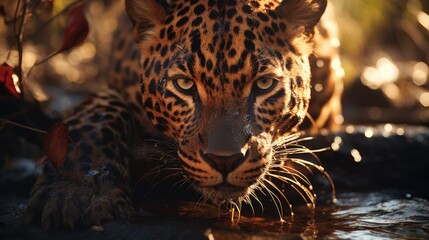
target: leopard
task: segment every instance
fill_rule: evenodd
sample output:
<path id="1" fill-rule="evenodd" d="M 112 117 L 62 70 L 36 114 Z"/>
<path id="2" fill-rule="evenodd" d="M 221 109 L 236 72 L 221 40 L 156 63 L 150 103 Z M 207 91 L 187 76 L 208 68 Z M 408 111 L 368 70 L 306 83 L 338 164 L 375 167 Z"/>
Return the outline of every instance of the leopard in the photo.
<path id="1" fill-rule="evenodd" d="M 129 19 L 119 21 L 120 27 L 119 33 L 114 35 L 110 67 L 106 72 L 106 84 L 64 115 L 63 121 L 67 126 L 70 139 L 67 158 L 60 170 L 48 162 L 33 186 L 23 218 L 25 223 L 41 225 L 45 229 L 64 227 L 73 229 L 102 224 L 133 215 L 135 211 L 131 203 L 130 162 L 133 158 L 132 147 L 134 141 L 157 139 L 172 150 L 176 156 L 173 160 L 183 178 L 205 199 L 215 204 L 249 199 L 262 187 L 272 168 L 279 164 L 275 160 L 275 145 L 302 130 L 316 131 L 322 128 L 335 128 L 341 118 L 341 105 L 342 79 L 336 28 L 331 14 L 324 14 L 330 6 L 326 0 L 131 0 L 125 0 L 125 9 Z"/>

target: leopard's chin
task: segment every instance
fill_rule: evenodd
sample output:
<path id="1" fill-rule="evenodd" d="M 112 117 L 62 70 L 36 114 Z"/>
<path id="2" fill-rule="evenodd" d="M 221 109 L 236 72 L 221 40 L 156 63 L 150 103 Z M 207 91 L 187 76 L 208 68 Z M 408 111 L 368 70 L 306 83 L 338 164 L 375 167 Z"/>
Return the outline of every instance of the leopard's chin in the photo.
<path id="1" fill-rule="evenodd" d="M 218 185 L 207 187 L 197 187 L 197 189 L 205 198 L 210 200 L 215 204 L 221 204 L 219 203 L 234 201 L 239 200 L 249 195 L 250 189 L 249 187 L 239 187 L 229 184 L 224 184 L 226 183 Z"/>

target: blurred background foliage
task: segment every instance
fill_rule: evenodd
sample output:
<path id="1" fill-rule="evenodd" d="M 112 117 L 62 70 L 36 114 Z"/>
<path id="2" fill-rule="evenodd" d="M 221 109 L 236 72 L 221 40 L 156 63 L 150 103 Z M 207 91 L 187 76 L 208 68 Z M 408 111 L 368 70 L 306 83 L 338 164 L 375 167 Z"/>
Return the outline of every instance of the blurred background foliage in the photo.
<path id="1" fill-rule="evenodd" d="M 429 105 L 428 78 L 429 48 L 429 0 L 332 0 L 335 9 L 339 27 L 341 46 L 341 57 L 345 72 L 345 87 L 344 110 L 346 122 L 359 123 L 369 120 L 373 122 L 381 122 L 385 121 L 427 124 L 429 120 L 428 109 Z M 27 17 L 24 27 L 23 44 L 23 72 L 27 72 L 36 61 L 55 51 L 61 43 L 68 13 L 60 14 L 68 6 L 76 2 L 84 2 L 85 14 L 90 24 L 90 32 L 86 42 L 73 50 L 57 55 L 44 64 L 38 66 L 24 82 L 36 99 L 47 104 L 47 111 L 60 112 L 76 103 L 86 91 L 97 89 L 103 82 L 103 73 L 107 72 L 110 44 L 114 37 L 113 33 L 118 26 L 118 17 L 123 9 L 123 1 L 115 0 L 98 0 L 82 1 L 60 0 L 27 0 L 29 5 L 39 3 Z M 18 57 L 12 24 L 4 23 L 13 16 L 18 0 L 1 0 L 4 11 L 3 19 L 0 23 L 0 63 L 6 62 L 12 66 L 16 66 Z"/>
<path id="2" fill-rule="evenodd" d="M 419 124 L 429 124 L 429 84 L 428 79 L 429 47 L 429 1 L 423 0 L 392 0 L 388 1 L 378 0 L 333 0 L 336 12 L 339 28 L 342 53 L 341 57 L 343 66 L 345 70 L 345 80 L 344 111 L 346 121 L 353 123 L 376 122 L 389 122 Z"/>

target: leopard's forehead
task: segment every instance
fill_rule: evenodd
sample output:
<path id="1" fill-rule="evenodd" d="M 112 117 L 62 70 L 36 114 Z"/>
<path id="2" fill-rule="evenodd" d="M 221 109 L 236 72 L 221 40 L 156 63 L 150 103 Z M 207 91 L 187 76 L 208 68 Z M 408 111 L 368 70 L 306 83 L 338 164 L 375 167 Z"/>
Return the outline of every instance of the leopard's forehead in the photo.
<path id="1" fill-rule="evenodd" d="M 296 56 L 296 50 L 290 41 L 291 30 L 286 21 L 276 13 L 275 8 L 279 5 L 279 1 L 249 1 L 233 0 L 217 1 L 213 0 L 207 1 L 190 0 L 192 1 L 173 1 L 169 6 L 167 15 L 163 25 L 157 29 L 158 38 L 155 46 L 151 47 L 150 56 L 157 52 L 165 59 L 158 63 L 163 66 L 166 75 L 188 75 L 206 89 L 208 95 L 221 91 L 229 91 L 234 95 L 235 90 L 243 89 L 247 83 L 263 75 L 272 75 L 278 73 L 280 69 L 290 69 L 292 60 L 288 55 Z"/>

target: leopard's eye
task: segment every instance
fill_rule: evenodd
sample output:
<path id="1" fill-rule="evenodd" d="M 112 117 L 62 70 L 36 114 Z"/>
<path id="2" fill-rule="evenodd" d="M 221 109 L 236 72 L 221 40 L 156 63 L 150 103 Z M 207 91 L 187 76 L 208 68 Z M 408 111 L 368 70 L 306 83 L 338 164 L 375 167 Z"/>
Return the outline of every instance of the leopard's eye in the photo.
<path id="1" fill-rule="evenodd" d="M 274 84 L 278 81 L 268 78 L 263 78 L 256 81 L 256 85 L 258 89 L 265 92 L 270 90 L 276 85 Z"/>
<path id="2" fill-rule="evenodd" d="M 178 79 L 174 79 L 174 84 L 177 89 L 178 87 L 178 90 L 184 91 L 186 92 L 192 89 L 195 85 L 194 81 L 191 80 L 187 78 L 176 78 Z"/>

